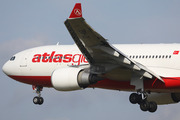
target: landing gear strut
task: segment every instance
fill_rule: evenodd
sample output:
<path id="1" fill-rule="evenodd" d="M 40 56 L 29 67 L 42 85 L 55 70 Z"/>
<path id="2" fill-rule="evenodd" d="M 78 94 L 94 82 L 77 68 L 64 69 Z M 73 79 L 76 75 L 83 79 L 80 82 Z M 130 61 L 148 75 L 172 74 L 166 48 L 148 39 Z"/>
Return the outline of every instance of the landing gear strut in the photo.
<path id="1" fill-rule="evenodd" d="M 39 105 L 43 104 L 44 100 L 41 96 L 41 93 L 39 92 L 41 92 L 43 87 L 39 86 L 33 86 L 33 90 L 35 90 L 35 92 L 36 92 L 38 96 L 34 97 L 33 100 L 34 105 L 35 104 L 39 104 Z"/>
<path id="2" fill-rule="evenodd" d="M 142 91 L 144 92 L 139 91 L 136 93 L 132 93 L 129 98 L 129 101 L 133 104 L 139 103 L 138 104 L 140 105 L 140 109 L 143 111 L 155 112 L 157 109 L 157 104 L 155 102 L 151 101 L 150 102 L 148 101 L 147 100 L 148 95 L 147 92 Z"/>

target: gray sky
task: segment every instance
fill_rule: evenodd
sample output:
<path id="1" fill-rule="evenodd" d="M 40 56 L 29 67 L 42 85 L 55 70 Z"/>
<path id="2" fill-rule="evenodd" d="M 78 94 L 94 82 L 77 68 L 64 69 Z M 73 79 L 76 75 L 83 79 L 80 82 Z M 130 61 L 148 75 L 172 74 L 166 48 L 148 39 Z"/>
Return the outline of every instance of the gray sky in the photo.
<path id="1" fill-rule="evenodd" d="M 83 16 L 90 25 L 104 37 L 108 39 L 111 44 L 128 44 L 151 43 L 179 43 L 180 35 L 180 1 L 174 0 L 151 0 L 147 1 L 141 0 L 118 0 L 114 1 L 102 0 L 104 1 L 96 0 L 87 1 L 79 0 L 80 1 L 72 0 L 4 0 L 0 0 L 0 57 L 1 59 L 0 64 L 1 68 L 5 62 L 14 54 L 22 50 L 37 46 L 55 44 L 58 42 L 61 44 L 74 44 L 74 43 L 63 22 L 68 18 L 76 2 L 81 2 L 82 4 Z M 42 94 L 45 100 L 44 104 L 41 106 L 33 104 L 32 99 L 37 94 L 33 93 L 32 86 L 17 82 L 9 78 L 1 71 L 0 74 L 1 78 L 0 91 L 1 96 L 0 99 L 0 119 L 4 120 L 17 119 L 23 119 L 30 120 L 34 119 L 51 120 L 78 120 L 82 119 L 89 120 L 103 119 L 101 120 L 118 119 L 130 119 L 137 120 L 141 119 L 148 120 L 152 119 L 177 120 L 180 116 L 180 104 L 158 106 L 157 112 L 153 114 L 148 112 L 142 112 L 138 105 L 132 105 L 129 101 L 130 92 L 123 92 L 99 89 L 88 89 L 70 92 L 59 92 L 52 88 L 44 88 Z"/>

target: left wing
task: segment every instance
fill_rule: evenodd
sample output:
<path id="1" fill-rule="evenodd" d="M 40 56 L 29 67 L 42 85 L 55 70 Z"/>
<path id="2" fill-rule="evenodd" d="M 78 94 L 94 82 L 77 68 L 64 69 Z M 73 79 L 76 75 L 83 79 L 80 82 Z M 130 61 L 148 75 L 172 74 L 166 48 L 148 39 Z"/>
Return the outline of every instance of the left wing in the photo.
<path id="1" fill-rule="evenodd" d="M 65 24 L 68 30 L 78 47 L 85 57 L 90 64 L 90 71 L 91 73 L 102 74 L 112 71 L 117 68 L 123 68 L 128 69 L 134 73 L 139 75 L 143 77 L 150 78 L 150 79 L 154 77 L 159 79 L 159 80 L 163 81 L 161 77 L 158 75 L 154 73 L 146 67 L 141 64 L 134 61 L 129 58 L 123 53 L 107 42 L 107 40 L 94 30 L 86 23 L 84 18 L 82 16 L 81 4 L 77 2 L 70 16 L 65 22 Z"/>

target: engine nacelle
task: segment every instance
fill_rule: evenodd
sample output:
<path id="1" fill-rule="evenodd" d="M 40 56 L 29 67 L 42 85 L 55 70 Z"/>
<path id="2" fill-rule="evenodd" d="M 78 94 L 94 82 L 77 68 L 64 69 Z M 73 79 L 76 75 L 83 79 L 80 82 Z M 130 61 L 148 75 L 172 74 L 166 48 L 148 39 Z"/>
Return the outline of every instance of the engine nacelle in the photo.
<path id="1" fill-rule="evenodd" d="M 147 100 L 149 101 L 153 101 L 157 103 L 159 105 L 167 104 L 178 103 L 180 100 L 180 93 L 151 93 L 150 95 L 149 93 Z"/>
<path id="2" fill-rule="evenodd" d="M 64 67 L 66 68 L 61 68 L 57 69 L 52 73 L 51 78 L 51 82 L 53 86 L 56 90 L 63 91 L 69 91 L 78 90 L 84 88 L 85 88 L 90 85 L 96 83 L 98 81 L 103 79 L 103 78 L 96 76 L 98 75 L 87 73 L 89 72 L 85 72 L 84 69 L 80 68 L 72 67 Z"/>

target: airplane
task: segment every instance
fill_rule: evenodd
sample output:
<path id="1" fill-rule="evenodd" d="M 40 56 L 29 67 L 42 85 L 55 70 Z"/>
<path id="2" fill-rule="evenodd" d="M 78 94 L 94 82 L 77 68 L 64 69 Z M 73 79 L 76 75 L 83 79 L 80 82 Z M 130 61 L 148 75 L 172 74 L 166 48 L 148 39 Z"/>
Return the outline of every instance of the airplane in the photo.
<path id="1" fill-rule="evenodd" d="M 98 88 L 132 92 L 129 97 L 129 101 L 133 104 L 139 104 L 141 111 L 148 111 L 152 113 L 157 110 L 157 105 L 176 103 L 180 102 L 180 57 L 179 53 L 180 49 L 180 44 L 111 44 L 88 24 L 86 22 L 82 15 L 81 3 L 76 3 L 68 19 L 64 23 L 73 39 L 76 45 L 56 45 L 42 46 L 25 50 L 13 55 L 4 65 L 2 69 L 5 74 L 16 81 L 31 85 L 37 94 L 33 99 L 33 103 L 39 105 L 43 104 L 44 100 L 41 94 L 43 87 L 52 87 L 59 91 L 67 91 L 82 90 L 86 88 Z"/>

